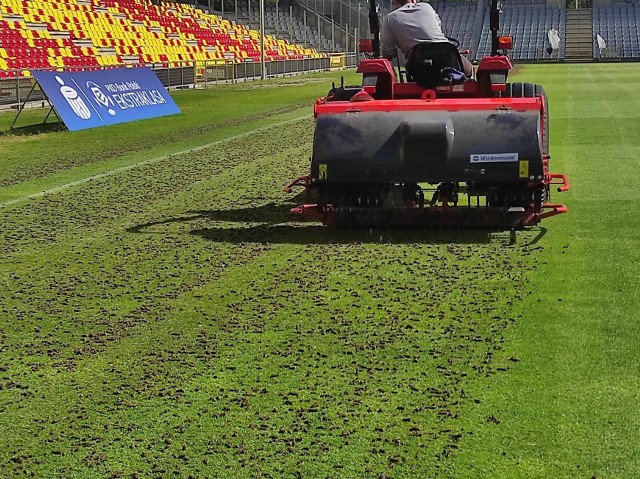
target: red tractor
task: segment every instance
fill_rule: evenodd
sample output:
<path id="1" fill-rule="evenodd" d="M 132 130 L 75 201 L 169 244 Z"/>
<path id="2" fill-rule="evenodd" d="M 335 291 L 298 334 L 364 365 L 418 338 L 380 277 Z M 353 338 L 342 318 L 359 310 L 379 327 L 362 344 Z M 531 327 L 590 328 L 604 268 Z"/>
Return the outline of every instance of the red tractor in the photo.
<path id="1" fill-rule="evenodd" d="M 326 97 L 319 98 L 314 105 L 315 129 L 310 175 L 302 176 L 286 187 L 286 192 L 296 185 L 306 186 L 308 202 L 292 209 L 293 213 L 316 219 L 329 226 L 446 226 L 483 227 L 514 230 L 538 224 L 541 220 L 568 211 L 564 205 L 549 202 L 551 188 L 566 192 L 570 183 L 565 175 L 550 173 L 547 99 L 541 85 L 526 83 L 507 83 L 507 76 L 513 65 L 508 56 L 500 52 L 511 48 L 511 37 L 498 37 L 499 7 L 497 0 L 492 0 L 490 16 L 493 52 L 481 60 L 472 78 L 455 79 L 450 73 L 463 70 L 460 54 L 453 44 L 441 45 L 436 49 L 425 43 L 418 65 L 413 64 L 412 81 L 398 81 L 390 61 L 380 57 L 377 13 L 372 0 L 370 15 L 373 39 L 368 41 L 369 58 L 360 61 L 357 71 L 363 75 L 362 85 L 334 87 Z"/>

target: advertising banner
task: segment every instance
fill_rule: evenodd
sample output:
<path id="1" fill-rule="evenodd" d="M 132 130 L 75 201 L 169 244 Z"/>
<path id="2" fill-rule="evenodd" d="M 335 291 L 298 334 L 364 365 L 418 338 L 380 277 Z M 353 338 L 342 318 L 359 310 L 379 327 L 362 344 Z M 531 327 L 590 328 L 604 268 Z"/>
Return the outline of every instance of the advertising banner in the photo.
<path id="1" fill-rule="evenodd" d="M 73 131 L 155 117 L 180 113 L 180 110 L 151 69 L 144 68 L 118 68 L 114 69 L 73 72 L 33 71 L 33 75 L 60 118 L 69 130 Z"/>

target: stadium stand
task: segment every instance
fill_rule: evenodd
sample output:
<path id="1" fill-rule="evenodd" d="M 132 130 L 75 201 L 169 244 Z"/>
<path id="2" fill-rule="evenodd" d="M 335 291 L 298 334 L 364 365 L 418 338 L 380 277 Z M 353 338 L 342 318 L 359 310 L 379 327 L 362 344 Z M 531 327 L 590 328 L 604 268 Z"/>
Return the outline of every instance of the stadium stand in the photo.
<path id="1" fill-rule="evenodd" d="M 474 50 L 474 33 L 473 26 L 476 14 L 478 1 L 468 0 L 448 1 L 440 0 L 431 3 L 441 18 L 442 28 L 445 35 L 458 41 L 462 50 Z"/>
<path id="2" fill-rule="evenodd" d="M 640 39 L 638 29 L 638 25 L 640 21 L 640 3 L 619 1 L 605 6 L 594 6 L 593 13 L 594 50 L 597 58 L 618 57 L 622 59 L 637 59 L 640 55 Z M 601 36 L 607 46 L 605 51 L 598 46 L 597 35 Z"/>
<path id="3" fill-rule="evenodd" d="M 561 39 L 557 59 L 562 60 L 565 56 L 565 46 L 564 37 L 566 18 L 566 9 L 563 7 L 547 5 L 544 0 L 507 0 L 502 3 L 501 30 L 499 34 L 513 36 L 513 51 L 509 54 L 516 60 L 534 61 L 542 59 L 548 45 L 547 34 L 552 27 L 559 31 Z M 487 8 L 480 38 L 477 59 L 481 58 L 490 52 L 491 48 L 489 29 L 489 16 Z"/>
<path id="4" fill-rule="evenodd" d="M 0 78 L 29 75 L 29 70 L 47 68 L 84 69 L 89 68 L 107 68 L 120 65 L 156 65 L 167 68 L 188 65 L 201 69 L 204 64 L 260 61 L 260 35 L 256 30 L 258 19 L 258 1 L 237 0 L 233 17 L 184 3 L 144 0 L 1 0 L 0 5 Z M 575 12 L 555 2 L 540 0 L 502 0 L 501 34 L 513 36 L 514 47 L 510 54 L 515 61 L 589 61 L 602 58 L 640 59 L 640 38 L 638 32 L 640 17 L 640 1 L 614 0 L 609 4 L 595 4 L 588 12 L 588 25 L 593 24 L 593 34 L 572 23 Z M 321 51 L 343 51 L 350 45 L 343 45 L 347 24 L 340 25 L 344 34 L 334 36 L 335 30 L 326 28 L 327 20 L 331 26 L 347 14 L 335 15 L 335 2 L 353 5 L 355 1 L 329 0 L 288 0 L 279 7 L 267 1 L 265 8 L 265 60 L 270 61 L 327 57 Z M 470 59 L 478 60 L 490 52 L 488 0 L 432 0 L 441 17 L 446 35 L 459 41 L 461 49 L 470 51 Z M 549 55 L 547 34 L 551 28 L 557 29 L 560 37 L 559 48 Z M 355 11 L 360 27 L 362 0 Z M 362 34 L 366 35 L 367 26 L 362 23 Z M 580 48 L 580 59 L 572 52 Z M 350 28 L 356 26 L 354 16 Z"/>
<path id="5" fill-rule="evenodd" d="M 310 11 L 306 21 L 298 15 L 291 13 L 288 8 L 284 7 L 279 8 L 271 3 L 265 3 L 265 31 L 280 37 L 288 38 L 292 42 L 303 45 L 307 45 L 319 51 L 338 52 L 344 49 L 338 41 L 332 41 L 319 26 L 321 22 Z M 259 20 L 259 8 L 256 1 L 251 3 L 241 0 L 238 4 L 238 20 L 255 25 Z M 234 15 L 227 15 L 226 19 L 232 19 Z"/>
<path id="6" fill-rule="evenodd" d="M 81 69 L 109 67 L 126 64 L 138 65 L 157 64 L 172 66 L 187 64 L 202 66 L 206 62 L 223 62 L 228 58 L 238 61 L 260 61 L 260 34 L 256 31 L 182 3 L 163 3 L 157 6 L 145 0 L 49 0 L 42 2 L 27 0 L 4 0 L 0 6 L 0 76 L 28 75 L 30 69 L 49 68 Z M 265 39 L 265 57 L 267 61 L 304 58 L 316 58 L 321 55 L 314 49 L 307 48 L 267 35 Z"/>

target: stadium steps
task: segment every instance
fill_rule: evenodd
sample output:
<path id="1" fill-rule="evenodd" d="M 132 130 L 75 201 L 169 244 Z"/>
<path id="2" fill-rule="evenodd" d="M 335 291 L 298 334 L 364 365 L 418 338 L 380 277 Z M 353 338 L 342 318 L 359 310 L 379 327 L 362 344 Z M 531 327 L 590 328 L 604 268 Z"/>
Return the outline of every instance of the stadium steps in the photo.
<path id="1" fill-rule="evenodd" d="M 565 29 L 565 61 L 577 63 L 593 61 L 594 56 L 593 51 L 593 21 L 591 9 L 567 9 Z"/>

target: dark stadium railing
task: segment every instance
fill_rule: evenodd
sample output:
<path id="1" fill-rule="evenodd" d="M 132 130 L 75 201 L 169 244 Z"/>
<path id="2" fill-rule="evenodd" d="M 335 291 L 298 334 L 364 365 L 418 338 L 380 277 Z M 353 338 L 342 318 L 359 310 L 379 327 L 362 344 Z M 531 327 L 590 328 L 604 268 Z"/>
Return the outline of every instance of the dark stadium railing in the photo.
<path id="1" fill-rule="evenodd" d="M 218 61 L 206 62 L 202 65 L 195 66 L 187 62 L 183 66 L 168 68 L 160 64 L 154 65 L 146 65 L 154 71 L 166 89 L 193 88 L 197 86 L 206 86 L 221 83 L 233 83 L 262 78 L 260 62 L 235 62 L 230 60 L 222 64 Z M 332 55 L 326 58 L 309 58 L 290 60 L 284 60 L 265 62 L 265 78 L 296 75 L 310 72 L 352 67 L 356 66 L 356 53 Z M 34 102 L 46 107 L 44 95 L 35 83 L 33 78 L 19 75 L 19 71 L 9 71 L 14 77 L 0 79 L 0 107 L 7 108 L 18 108 L 26 102 Z M 95 66 L 87 69 L 96 70 Z M 138 65 L 127 65 L 132 68 Z M 83 68 L 73 68 L 77 71 Z"/>

